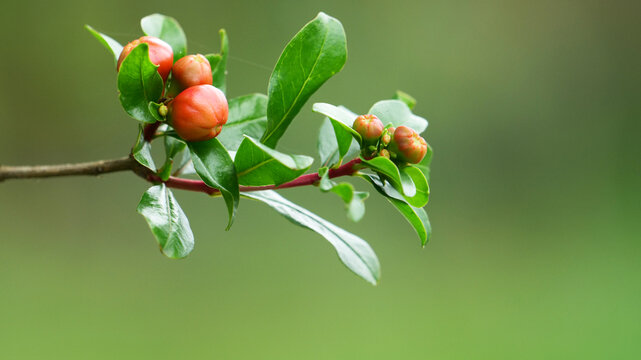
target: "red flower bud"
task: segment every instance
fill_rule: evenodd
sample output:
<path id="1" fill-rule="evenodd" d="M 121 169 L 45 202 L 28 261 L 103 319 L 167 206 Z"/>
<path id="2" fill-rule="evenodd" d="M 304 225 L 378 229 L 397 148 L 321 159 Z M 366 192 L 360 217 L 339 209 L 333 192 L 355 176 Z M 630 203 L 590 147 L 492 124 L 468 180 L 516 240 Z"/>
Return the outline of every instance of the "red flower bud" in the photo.
<path id="1" fill-rule="evenodd" d="M 117 64 L 117 70 L 119 70 L 120 66 L 123 61 L 135 47 L 142 43 L 147 43 L 148 45 L 150 61 L 154 64 L 160 66 L 156 69 L 163 79 L 163 81 L 166 81 L 173 63 L 173 52 L 171 46 L 159 38 L 148 36 L 144 36 L 127 44 L 123 49 L 119 57 Z"/>
<path id="2" fill-rule="evenodd" d="M 396 153 L 398 158 L 402 161 L 415 164 L 419 163 L 424 157 L 427 151 L 427 143 L 415 130 L 405 126 L 398 126 L 394 132 L 393 140 L 390 144 L 390 149 Z"/>
<path id="3" fill-rule="evenodd" d="M 204 141 L 215 137 L 221 132 L 223 124 L 227 123 L 228 113 L 228 104 L 224 93 L 217 88 L 211 85 L 196 85 L 188 88 L 182 92 L 169 103 L 168 121 L 180 137 L 187 141 Z"/>
<path id="4" fill-rule="evenodd" d="M 355 131 L 359 133 L 365 142 L 373 142 L 377 140 L 381 135 L 383 131 L 383 125 L 381 121 L 374 115 L 369 114 L 367 115 L 362 115 L 357 117 L 352 126 Z"/>
<path id="5" fill-rule="evenodd" d="M 172 72 L 171 89 L 167 95 L 171 97 L 192 86 L 201 85 L 213 85 L 212 72 L 209 61 L 201 54 L 195 55 L 188 55 L 176 61 L 172 68 Z"/>

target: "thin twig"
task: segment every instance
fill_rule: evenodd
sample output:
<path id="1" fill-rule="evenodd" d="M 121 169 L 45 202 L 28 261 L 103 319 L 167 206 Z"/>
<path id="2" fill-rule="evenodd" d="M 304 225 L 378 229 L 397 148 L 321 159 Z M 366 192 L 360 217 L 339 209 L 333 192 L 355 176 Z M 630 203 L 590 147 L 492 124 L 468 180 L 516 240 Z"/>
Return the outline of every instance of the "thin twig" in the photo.
<path id="1" fill-rule="evenodd" d="M 11 179 L 19 179 L 42 178 L 66 176 L 91 175 L 98 175 L 115 172 L 124 171 L 132 171 L 136 169 L 138 165 L 135 160 L 130 157 L 125 157 L 117 159 L 71 164 L 48 165 L 26 166 L 4 166 L 0 165 L 0 181 Z"/>

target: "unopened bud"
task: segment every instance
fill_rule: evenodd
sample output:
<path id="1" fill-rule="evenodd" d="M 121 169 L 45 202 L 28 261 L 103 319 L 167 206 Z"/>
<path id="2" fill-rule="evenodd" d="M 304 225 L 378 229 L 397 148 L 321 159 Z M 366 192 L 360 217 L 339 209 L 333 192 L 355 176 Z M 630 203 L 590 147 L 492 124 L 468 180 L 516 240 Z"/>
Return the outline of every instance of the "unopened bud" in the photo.
<path id="1" fill-rule="evenodd" d="M 385 129 L 381 137 L 381 143 L 385 146 L 389 145 L 389 144 L 391 141 L 392 140 L 395 129 L 394 127 L 390 127 L 386 129 Z"/>
<path id="2" fill-rule="evenodd" d="M 379 156 L 380 156 L 390 159 L 390 153 L 387 149 L 383 149 L 379 152 Z"/>
<path id="3" fill-rule="evenodd" d="M 399 160 L 414 164 L 419 163 L 424 157 L 427 151 L 427 143 L 415 130 L 405 126 L 399 126 L 394 133 L 393 141 L 390 144 L 390 149 L 396 152 Z"/>
<path id="4" fill-rule="evenodd" d="M 374 115 L 369 114 L 367 115 L 362 115 L 357 117 L 352 126 L 355 131 L 358 132 L 366 143 L 371 143 L 376 141 L 380 137 L 383 132 L 383 125 L 381 121 Z"/>
<path id="5" fill-rule="evenodd" d="M 158 107 L 158 112 L 162 117 L 166 117 L 166 116 L 168 112 L 168 108 L 165 104 L 161 104 L 159 108 Z"/>

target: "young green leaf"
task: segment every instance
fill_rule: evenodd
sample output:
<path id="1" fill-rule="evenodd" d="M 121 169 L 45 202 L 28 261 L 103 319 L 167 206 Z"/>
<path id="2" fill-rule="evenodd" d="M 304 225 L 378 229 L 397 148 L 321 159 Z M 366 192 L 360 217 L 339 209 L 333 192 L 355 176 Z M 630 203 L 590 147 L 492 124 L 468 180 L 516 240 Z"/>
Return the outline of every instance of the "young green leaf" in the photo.
<path id="1" fill-rule="evenodd" d="M 393 98 L 393 99 L 402 101 L 403 102 L 407 105 L 410 110 L 411 110 L 415 107 L 416 103 L 416 99 L 410 95 L 402 91 L 398 90 L 397 90 Z"/>
<path id="2" fill-rule="evenodd" d="M 217 137 L 229 151 L 236 151 L 244 139 L 243 135 L 247 135 L 254 138 L 260 138 L 264 132 L 267 120 L 266 116 L 267 100 L 267 96 L 262 94 L 252 94 L 234 98 L 228 101 L 229 110 L 228 121 L 224 126 L 222 131 Z"/>
<path id="3" fill-rule="evenodd" d="M 135 47 L 122 63 L 118 75 L 118 89 L 120 93 L 120 102 L 126 112 L 135 119 L 147 123 L 153 123 L 157 121 L 155 116 L 151 113 L 149 103 L 158 101 L 161 96 L 163 88 L 163 80 L 156 70 L 157 66 L 150 61 L 148 53 L 148 44 L 142 43 Z"/>
<path id="4" fill-rule="evenodd" d="M 243 185 L 259 186 L 264 185 L 279 185 L 294 179 L 304 173 L 313 164 L 313 158 L 301 155 L 289 155 L 281 153 L 266 146 L 251 137 L 246 136 L 238 149 L 234 160 L 238 177 L 239 183 Z"/>
<path id="5" fill-rule="evenodd" d="M 181 140 L 175 138 L 171 136 L 164 136 L 164 143 L 166 158 L 165 162 L 163 166 L 162 170 L 159 175 L 163 181 L 167 181 L 171 173 L 174 162 L 175 157 L 182 151 L 186 148 L 186 143 Z"/>
<path id="6" fill-rule="evenodd" d="M 311 95 L 324 83 L 343 68 L 347 57 L 346 40 L 344 30 L 339 21 L 321 12 L 316 18 L 303 27 L 288 44 L 281 55 L 270 78 L 268 94 L 269 98 L 267 112 L 267 130 L 260 141 L 273 149 L 291 122 Z"/>
<path id="7" fill-rule="evenodd" d="M 97 31 L 90 26 L 85 24 L 85 28 L 97 39 L 102 43 L 104 47 L 108 49 L 113 54 L 115 62 L 117 63 L 119 57 L 123 49 L 122 45 L 112 38 L 104 34 Z"/>
<path id="8" fill-rule="evenodd" d="M 365 213 L 365 207 L 364 200 L 368 198 L 369 194 L 366 192 L 355 191 L 353 185 L 347 182 L 337 183 L 333 181 L 329 178 L 329 171 L 327 167 L 322 167 L 318 172 L 320 179 L 321 177 L 319 187 L 322 192 L 332 192 L 338 195 L 344 201 L 347 211 L 347 215 L 350 220 L 357 222 L 361 220 Z"/>
<path id="9" fill-rule="evenodd" d="M 428 122 L 423 118 L 413 114 L 407 104 L 400 100 L 383 100 L 376 103 L 370 108 L 369 113 L 377 116 L 385 126 L 391 123 L 395 127 L 403 125 L 411 128 L 421 134 L 428 126 Z"/>
<path id="10" fill-rule="evenodd" d="M 221 49 L 220 54 L 211 55 L 207 56 L 208 60 L 210 61 L 210 65 L 212 69 L 213 86 L 218 87 L 221 91 L 226 92 L 226 67 L 227 59 L 229 51 L 229 43 L 227 34 L 225 30 L 223 29 L 219 30 L 221 45 Z"/>
<path id="11" fill-rule="evenodd" d="M 132 154 L 135 160 L 139 163 L 152 171 L 156 171 L 156 167 L 153 160 L 151 153 L 151 144 L 144 140 L 144 127 L 140 123 L 138 136 L 135 144 L 132 150 Z"/>
<path id="12" fill-rule="evenodd" d="M 231 227 L 239 202 L 239 188 L 238 181 L 233 161 L 228 152 L 216 137 L 206 141 L 188 143 L 194 168 L 203 181 L 209 186 L 220 190 L 228 209 L 229 218 L 227 230 Z"/>
<path id="13" fill-rule="evenodd" d="M 137 212 L 144 216 L 163 253 L 170 258 L 184 258 L 193 250 L 194 244 L 194 239 L 187 216 L 185 215 L 172 193 L 163 183 L 149 188 L 144 194 L 137 208 Z"/>
<path id="14" fill-rule="evenodd" d="M 333 105 L 324 103 L 315 103 L 313 106 L 313 111 L 327 116 L 331 121 L 338 147 L 339 161 L 343 159 L 348 152 L 354 139 L 360 144 L 362 141 L 360 134 L 353 129 L 352 130 L 352 125 L 357 115 L 342 107 L 337 107 Z"/>
<path id="15" fill-rule="evenodd" d="M 360 176 L 372 184 L 376 190 L 388 200 L 406 219 L 417 233 L 421 242 L 422 246 L 425 246 L 431 237 L 431 225 L 424 209 L 411 206 L 396 189 L 386 182 L 382 182 L 376 175 L 366 175 L 368 174 Z"/>
<path id="16" fill-rule="evenodd" d="M 414 195 L 405 194 L 405 198 L 412 206 L 421 208 L 428 204 L 429 196 L 429 186 L 426 178 L 420 169 L 413 166 L 405 166 L 400 169 L 400 173 L 402 177 L 407 177 L 411 180 L 408 180 L 413 183 L 415 191 Z"/>
<path id="17" fill-rule="evenodd" d="M 172 48 L 175 61 L 186 55 L 187 41 L 183 30 L 179 24 L 174 18 L 160 14 L 152 14 L 141 19 L 141 27 L 144 33 L 149 36 L 153 36 L 159 38 L 169 44 Z"/>
<path id="18" fill-rule="evenodd" d="M 360 147 L 357 141 L 352 138 L 351 142 L 346 154 L 342 158 L 340 154 L 336 132 L 333 123 L 329 118 L 325 118 L 322 123 L 319 133 L 317 146 L 319 155 L 321 160 L 321 166 L 332 167 L 340 163 L 343 158 L 350 158 L 356 155 L 360 152 Z"/>
<path id="19" fill-rule="evenodd" d="M 243 196 L 263 202 L 274 209 L 293 223 L 311 230 L 324 237 L 335 249 L 342 262 L 353 272 L 367 281 L 375 285 L 380 277 L 380 265 L 375 253 L 367 243 L 362 239 L 342 229 L 305 209 L 287 200 L 274 191 L 244 192 Z"/>

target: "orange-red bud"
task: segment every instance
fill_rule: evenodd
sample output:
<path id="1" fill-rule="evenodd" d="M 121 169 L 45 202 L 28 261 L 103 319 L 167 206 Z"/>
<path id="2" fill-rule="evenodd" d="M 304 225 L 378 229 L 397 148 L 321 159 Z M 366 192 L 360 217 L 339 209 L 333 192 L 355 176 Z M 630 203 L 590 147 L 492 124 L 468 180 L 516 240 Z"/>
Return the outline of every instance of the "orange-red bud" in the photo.
<path id="1" fill-rule="evenodd" d="M 227 122 L 228 114 L 228 104 L 224 93 L 217 88 L 211 85 L 196 85 L 188 88 L 182 92 L 169 103 L 168 119 L 169 123 L 180 137 L 187 141 L 204 141 L 216 137 L 221 131 L 223 125 Z"/>
<path id="2" fill-rule="evenodd" d="M 352 126 L 354 130 L 360 134 L 364 141 L 370 143 L 376 141 L 380 137 L 383 132 L 383 125 L 381 121 L 374 115 L 369 114 L 367 115 L 362 115 L 357 117 Z"/>
<path id="3" fill-rule="evenodd" d="M 171 97 L 192 86 L 201 85 L 212 85 L 213 81 L 212 76 L 212 72 L 210 64 L 206 57 L 200 54 L 188 55 L 180 59 L 173 65 L 172 70 L 171 89 L 167 95 Z"/>
<path id="4" fill-rule="evenodd" d="M 173 51 L 170 45 L 158 38 L 150 36 L 144 36 L 135 40 L 134 40 L 126 45 L 123 49 L 119 57 L 117 64 L 117 70 L 118 72 L 123 61 L 135 47 L 142 43 L 148 43 L 148 48 L 150 61 L 154 64 L 158 66 L 157 70 L 164 82 L 166 81 L 173 63 Z"/>
<path id="5" fill-rule="evenodd" d="M 397 154 L 398 159 L 409 163 L 416 164 L 422 160 L 426 154 L 427 150 L 427 143 L 415 130 L 405 126 L 400 126 L 395 129 L 393 139 L 390 145 L 390 149 Z"/>

